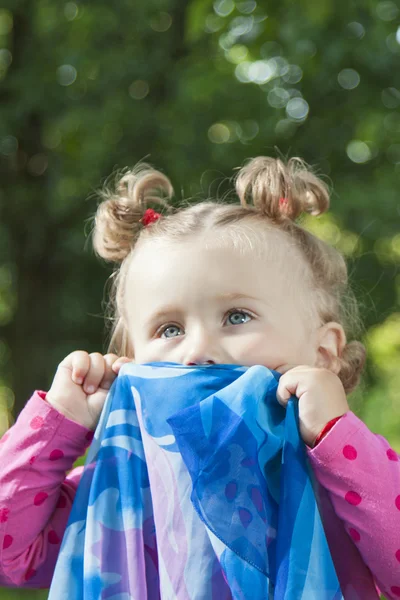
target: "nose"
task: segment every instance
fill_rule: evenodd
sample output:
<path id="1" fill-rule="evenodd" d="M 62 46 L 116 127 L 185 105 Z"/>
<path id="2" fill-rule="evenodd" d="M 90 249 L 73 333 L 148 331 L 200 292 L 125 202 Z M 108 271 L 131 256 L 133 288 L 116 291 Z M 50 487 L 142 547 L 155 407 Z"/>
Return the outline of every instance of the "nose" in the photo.
<path id="1" fill-rule="evenodd" d="M 216 347 L 216 342 L 213 336 L 209 335 L 206 331 L 202 330 L 196 333 L 189 341 L 189 349 L 186 353 L 183 364 L 190 366 L 195 365 L 217 364 L 219 362 Z"/>

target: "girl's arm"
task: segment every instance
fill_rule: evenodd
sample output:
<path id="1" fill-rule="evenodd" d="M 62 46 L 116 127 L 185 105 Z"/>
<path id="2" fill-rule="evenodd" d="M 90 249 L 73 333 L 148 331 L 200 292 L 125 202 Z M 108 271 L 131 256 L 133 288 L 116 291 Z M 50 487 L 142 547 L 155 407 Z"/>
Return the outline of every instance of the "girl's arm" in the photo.
<path id="1" fill-rule="evenodd" d="M 46 392 L 35 392 L 22 411 L 13 427 L 0 439 L 0 585 L 10 587 L 45 588 L 50 586 L 60 546 L 83 467 L 78 467 L 65 476 L 79 456 L 83 455 L 93 436 L 93 432 L 80 424 L 70 420 L 46 402 Z"/>
<path id="2" fill-rule="evenodd" d="M 317 480 L 327 490 L 334 509 L 342 521 L 346 531 L 359 551 L 363 560 L 372 573 L 382 593 L 389 599 L 400 598 L 400 465 L 399 456 L 382 436 L 374 434 L 351 412 L 347 412 L 331 429 L 315 448 L 306 450 Z"/>

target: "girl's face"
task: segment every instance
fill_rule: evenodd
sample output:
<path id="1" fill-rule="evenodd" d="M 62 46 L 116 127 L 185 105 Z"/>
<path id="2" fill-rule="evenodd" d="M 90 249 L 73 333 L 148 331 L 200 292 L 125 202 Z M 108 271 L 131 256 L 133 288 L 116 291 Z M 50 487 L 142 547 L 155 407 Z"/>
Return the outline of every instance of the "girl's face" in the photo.
<path id="1" fill-rule="evenodd" d="M 291 268 L 294 250 L 274 232 L 263 257 L 258 257 L 248 251 L 238 251 L 230 242 L 205 248 L 204 240 L 173 242 L 168 241 L 145 243 L 138 249 L 129 268 L 126 283 L 125 307 L 130 335 L 134 350 L 135 363 L 166 361 L 187 365 L 209 363 L 251 366 L 258 364 L 276 370 L 283 365 L 316 364 L 316 324 L 311 317 L 312 311 L 307 309 L 307 291 L 299 269 Z M 279 260 L 273 260 L 268 248 L 276 250 L 276 244 L 280 245 Z"/>

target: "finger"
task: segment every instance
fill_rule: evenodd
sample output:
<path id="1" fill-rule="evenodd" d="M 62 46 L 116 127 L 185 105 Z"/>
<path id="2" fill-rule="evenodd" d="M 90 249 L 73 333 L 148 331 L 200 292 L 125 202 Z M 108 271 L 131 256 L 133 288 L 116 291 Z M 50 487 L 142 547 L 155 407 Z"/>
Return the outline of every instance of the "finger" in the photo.
<path id="1" fill-rule="evenodd" d="M 105 363 L 102 354 L 98 353 L 92 353 L 89 355 L 90 361 L 90 367 L 84 383 L 84 390 L 87 394 L 91 394 L 95 392 L 99 386 L 100 383 L 103 378 L 105 369 Z"/>
<path id="2" fill-rule="evenodd" d="M 296 368 L 292 368 L 282 375 L 279 381 L 276 395 L 278 402 L 284 406 L 286 406 L 291 396 L 298 396 L 299 392 L 299 385 L 302 379 L 302 371 Z"/>
<path id="3" fill-rule="evenodd" d="M 286 407 L 289 400 L 292 394 L 289 391 L 286 387 L 282 385 L 278 385 L 277 391 L 276 393 L 276 397 L 279 403 L 280 404 L 284 407 Z"/>
<path id="4" fill-rule="evenodd" d="M 290 392 L 286 389 L 285 384 L 286 379 L 283 375 L 290 371 L 296 367 L 296 365 L 285 363 L 276 368 L 275 370 L 282 375 L 279 381 L 277 390 L 276 395 L 278 402 L 285 408 L 291 396 Z"/>
<path id="5" fill-rule="evenodd" d="M 114 353 L 109 353 L 104 355 L 104 359 L 107 364 L 107 365 L 111 367 L 118 359 L 118 355 Z"/>
<path id="6" fill-rule="evenodd" d="M 80 385 L 82 384 L 85 378 L 90 367 L 90 359 L 88 353 L 85 351 L 74 351 L 70 356 L 71 360 L 72 380 L 76 383 Z"/>
<path id="7" fill-rule="evenodd" d="M 125 364 L 133 361 L 131 359 L 127 357 L 120 357 L 113 363 L 112 368 L 115 373 L 118 373 L 123 364 Z"/>
<path id="8" fill-rule="evenodd" d="M 116 377 L 116 373 L 113 370 L 113 366 L 118 358 L 116 354 L 108 354 L 104 356 L 105 369 L 103 378 L 100 385 L 104 389 L 109 389 Z"/>
<path id="9" fill-rule="evenodd" d="M 277 396 L 278 400 L 286 404 L 291 396 L 295 396 L 296 398 L 300 399 L 307 390 L 309 386 L 310 378 L 310 374 L 315 368 L 304 366 L 299 366 L 289 370 L 279 380 L 277 391 Z"/>

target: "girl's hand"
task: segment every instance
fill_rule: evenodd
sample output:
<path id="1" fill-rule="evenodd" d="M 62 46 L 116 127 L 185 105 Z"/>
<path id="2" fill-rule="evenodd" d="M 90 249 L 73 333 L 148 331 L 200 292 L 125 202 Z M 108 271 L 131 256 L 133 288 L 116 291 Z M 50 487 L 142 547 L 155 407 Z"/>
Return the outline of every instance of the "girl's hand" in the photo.
<path id="1" fill-rule="evenodd" d="M 46 396 L 46 401 L 68 418 L 92 430 L 96 428 L 108 392 L 122 365 L 132 360 L 124 356 L 119 358 L 114 354 L 103 355 L 99 353 L 88 353 L 84 351 L 74 351 L 65 358 L 59 365 L 50 389 Z"/>
<path id="2" fill-rule="evenodd" d="M 295 395 L 299 400 L 299 416 L 300 434 L 303 440 L 308 446 L 312 447 L 317 436 L 329 421 L 346 413 L 349 409 L 346 395 L 342 383 L 336 374 L 328 369 L 306 366 L 296 366 L 284 365 L 276 370 L 282 373 L 277 390 L 277 398 L 280 404 L 285 407 L 291 395 Z"/>

